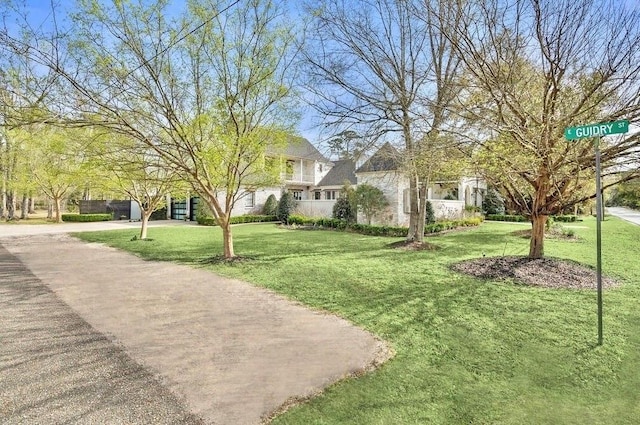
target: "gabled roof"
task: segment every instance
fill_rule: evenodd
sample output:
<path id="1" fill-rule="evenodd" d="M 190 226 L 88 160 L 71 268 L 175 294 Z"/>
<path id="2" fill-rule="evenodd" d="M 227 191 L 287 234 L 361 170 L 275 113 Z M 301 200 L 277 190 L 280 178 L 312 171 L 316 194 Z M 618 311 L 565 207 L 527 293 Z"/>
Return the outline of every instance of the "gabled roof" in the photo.
<path id="1" fill-rule="evenodd" d="M 267 149 L 267 153 L 272 154 L 281 155 L 287 158 L 295 158 L 322 161 L 327 163 L 331 162 L 323 155 L 305 138 L 297 136 L 289 136 L 287 140 L 287 145 L 282 147 L 275 148 L 271 147 Z"/>
<path id="2" fill-rule="evenodd" d="M 341 186 L 347 181 L 355 186 L 357 182 L 355 174 L 355 162 L 349 158 L 344 160 L 339 160 L 333 161 L 334 165 L 327 174 L 316 186 Z"/>
<path id="3" fill-rule="evenodd" d="M 389 143 L 387 142 L 372 156 L 360 167 L 354 172 L 358 173 L 365 172 L 388 171 L 392 171 L 400 169 L 401 164 L 400 157 L 400 152 Z"/>

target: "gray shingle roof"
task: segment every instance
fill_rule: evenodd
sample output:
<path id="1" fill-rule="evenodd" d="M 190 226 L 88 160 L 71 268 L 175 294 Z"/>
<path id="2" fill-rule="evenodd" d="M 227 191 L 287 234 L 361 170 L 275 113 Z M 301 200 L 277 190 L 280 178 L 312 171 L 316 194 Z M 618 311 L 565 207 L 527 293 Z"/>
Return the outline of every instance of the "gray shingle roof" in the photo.
<path id="1" fill-rule="evenodd" d="M 286 156 L 285 157 L 297 158 L 327 162 L 331 162 L 323 155 L 305 138 L 296 136 L 289 136 L 286 147 L 268 148 L 267 153 Z"/>
<path id="2" fill-rule="evenodd" d="M 357 182 L 355 174 L 355 162 L 349 158 L 344 160 L 339 160 L 333 161 L 334 165 L 324 178 L 318 183 L 318 186 L 342 186 L 346 180 L 354 186 Z"/>
<path id="3" fill-rule="evenodd" d="M 401 163 L 400 152 L 390 144 L 387 142 L 372 156 L 360 167 L 356 171 L 356 173 L 365 172 L 388 171 L 393 171 L 401 168 Z"/>

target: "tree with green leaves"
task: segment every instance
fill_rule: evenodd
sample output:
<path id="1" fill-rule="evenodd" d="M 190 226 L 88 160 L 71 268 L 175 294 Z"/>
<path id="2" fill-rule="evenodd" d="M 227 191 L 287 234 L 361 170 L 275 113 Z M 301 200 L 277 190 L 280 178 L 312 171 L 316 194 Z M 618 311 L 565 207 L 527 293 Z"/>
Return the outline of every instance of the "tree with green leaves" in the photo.
<path id="1" fill-rule="evenodd" d="M 516 0 L 512 2 L 491 1 L 455 3 L 456 13 L 461 16 L 460 25 L 443 28 L 444 32 L 459 40 L 455 44 L 459 57 L 464 61 L 466 85 L 460 90 L 459 101 L 463 104 L 469 138 L 481 143 L 476 152 L 478 162 L 486 172 L 487 179 L 500 188 L 509 201 L 527 214 L 533 224 L 528 257 L 544 257 L 544 233 L 547 217 L 584 200 L 581 190 L 594 181 L 594 140 L 566 141 L 563 133 L 565 128 L 576 125 L 625 119 L 635 122 L 640 121 L 640 104 L 638 100 L 638 83 L 640 77 L 640 30 L 637 11 L 618 1 L 564 0 Z M 611 175 L 608 186 L 630 176 L 615 176 L 625 162 L 637 159 L 635 151 L 640 147 L 640 133 L 630 133 L 626 135 L 604 138 L 600 144 L 604 175 Z"/>
<path id="2" fill-rule="evenodd" d="M 85 129 L 65 129 L 43 125 L 33 125 L 28 128 L 23 128 L 17 131 L 29 140 L 28 164 L 35 184 L 38 188 L 50 201 L 53 207 L 54 219 L 57 223 L 62 221 L 63 202 L 76 190 L 82 187 L 88 175 L 92 173 L 91 163 L 87 148 L 91 137 Z"/>
<path id="3" fill-rule="evenodd" d="M 279 179 L 280 163 L 265 160 L 267 148 L 284 144 L 296 117 L 293 113 L 296 97 L 293 89 L 296 67 L 297 34 L 279 2 L 268 0 L 245 0 L 233 1 L 193 0 L 177 11 L 169 2 L 162 0 L 141 3 L 126 1 L 109 3 L 81 0 L 69 18 L 71 25 L 50 37 L 34 34 L 26 41 L 10 27 L 0 34 L 0 48 L 12 55 L 27 55 L 58 76 L 56 90 L 46 99 L 52 119 L 68 125 L 89 125 L 139 141 L 163 159 L 164 164 L 183 176 L 209 207 L 222 230 L 224 256 L 229 259 L 235 255 L 230 221 L 232 210 L 245 191 L 276 183 Z M 27 31 L 34 26 L 24 25 L 20 30 Z"/>
<path id="4" fill-rule="evenodd" d="M 355 191 L 356 203 L 358 208 L 365 216 L 368 224 L 371 224 L 372 218 L 383 211 L 389 204 L 383 192 L 378 188 L 368 184 L 359 184 Z"/>
<path id="5" fill-rule="evenodd" d="M 92 163 L 98 169 L 103 169 L 105 178 L 99 180 L 94 186 L 99 186 L 103 191 L 112 192 L 125 195 L 137 204 L 141 213 L 139 240 L 143 240 L 147 238 L 149 219 L 153 213 L 166 206 L 166 198 L 168 194 L 184 193 L 189 190 L 186 180 L 176 172 L 174 168 L 166 165 L 162 157 L 145 145 L 134 139 L 112 134 L 98 134 L 94 136 L 91 150 Z"/>

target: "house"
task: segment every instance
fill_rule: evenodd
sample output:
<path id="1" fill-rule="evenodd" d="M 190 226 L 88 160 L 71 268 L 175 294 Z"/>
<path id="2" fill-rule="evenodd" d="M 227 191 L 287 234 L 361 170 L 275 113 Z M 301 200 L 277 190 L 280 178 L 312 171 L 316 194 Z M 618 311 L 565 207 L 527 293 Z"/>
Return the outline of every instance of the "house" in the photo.
<path id="1" fill-rule="evenodd" d="M 306 139 L 299 137 L 291 137 L 288 145 L 278 149 L 270 149 L 266 155 L 282 158 L 281 185 L 244 192 L 234 207 L 231 215 L 260 214 L 267 198 L 272 194 L 279 199 L 283 190 L 289 191 L 298 203 L 296 212 L 311 217 L 331 217 L 333 208 L 343 186 L 347 182 L 354 187 L 360 184 L 368 184 L 381 189 L 389 203 L 389 207 L 375 218 L 372 223 L 405 226 L 409 223 L 409 179 L 403 171 L 400 152 L 389 143 L 384 144 L 381 148 L 359 166 L 352 160 L 346 159 L 331 161 L 324 156 Z M 427 195 L 432 204 L 436 218 L 455 218 L 461 216 L 466 206 L 481 206 L 486 192 L 486 184 L 482 179 L 475 177 L 465 177 L 456 181 L 437 181 L 429 186 Z M 195 220 L 198 198 L 189 198 L 189 201 L 171 199 L 170 218 Z"/>
<path id="2" fill-rule="evenodd" d="M 325 176 L 320 180 L 312 191 L 312 196 L 310 200 L 298 201 L 297 211 L 302 214 L 311 217 L 331 217 L 334 203 L 339 196 L 341 190 L 346 183 L 355 186 L 357 183 L 355 172 L 355 162 L 352 160 L 344 159 L 333 161 L 333 165 Z"/>

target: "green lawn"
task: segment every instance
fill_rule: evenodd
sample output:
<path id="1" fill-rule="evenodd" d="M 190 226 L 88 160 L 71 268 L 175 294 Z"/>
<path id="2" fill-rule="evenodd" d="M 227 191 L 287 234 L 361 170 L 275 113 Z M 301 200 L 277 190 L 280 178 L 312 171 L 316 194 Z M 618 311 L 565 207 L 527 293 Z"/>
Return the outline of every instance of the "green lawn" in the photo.
<path id="1" fill-rule="evenodd" d="M 398 355 L 375 372 L 361 378 L 348 380 L 329 388 L 325 394 L 276 418 L 276 424 L 640 424 L 640 261 L 640 229 L 612 217 L 603 223 L 603 271 L 625 281 L 622 287 L 604 292 L 604 346 L 596 346 L 596 291 L 545 289 L 500 282 L 478 280 L 449 271 L 449 265 L 460 260 L 485 255 L 522 255 L 528 252 L 528 240 L 508 235 L 511 231 L 525 228 L 522 224 L 486 223 L 479 228 L 428 239 L 442 248 L 437 251 L 405 252 L 386 248 L 393 239 L 327 231 L 284 230 L 272 225 L 243 225 L 233 228 L 236 252 L 255 259 L 231 265 L 206 266 L 224 275 L 241 278 L 276 291 L 313 307 L 332 311 L 369 330 L 390 342 Z M 151 242 L 131 241 L 134 230 L 78 234 L 85 240 L 105 242 L 148 258 L 197 264 L 222 250 L 221 234 L 218 228 L 150 228 Z M 581 242 L 546 241 L 546 255 L 576 260 L 589 265 L 595 265 L 595 222 L 591 219 L 573 224 Z"/>

